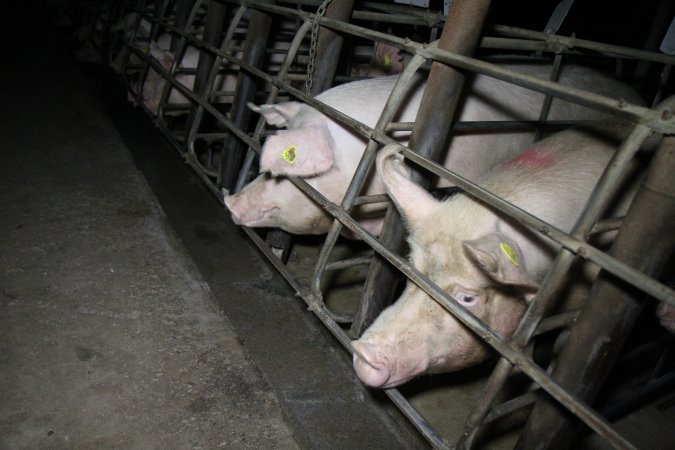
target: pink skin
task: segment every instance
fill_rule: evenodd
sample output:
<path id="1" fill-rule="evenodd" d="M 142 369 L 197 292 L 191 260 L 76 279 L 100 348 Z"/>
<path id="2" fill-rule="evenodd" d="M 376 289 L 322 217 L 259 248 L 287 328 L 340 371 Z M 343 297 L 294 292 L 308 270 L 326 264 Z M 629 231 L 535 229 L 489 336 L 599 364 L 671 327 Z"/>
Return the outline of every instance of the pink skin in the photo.
<path id="1" fill-rule="evenodd" d="M 671 332 L 675 333 L 675 306 L 670 305 L 665 303 L 661 303 L 657 308 L 656 313 L 658 319 L 661 325 L 662 326 Z"/>
<path id="2" fill-rule="evenodd" d="M 556 246 L 542 237 L 505 219 L 494 211 L 462 194 L 440 203 L 407 178 L 407 168 L 390 145 L 378 153 L 377 166 L 390 196 L 401 213 L 409 230 L 410 258 L 414 267 L 433 281 L 459 303 L 501 336 L 508 337 L 513 333 L 528 301 L 533 297 L 553 258 Z M 462 324 L 411 281 L 400 298 L 382 313 L 358 340 L 352 342 L 354 369 L 361 380 L 369 386 L 385 388 L 397 386 L 420 374 L 456 371 L 480 363 L 490 355 L 489 348 Z M 562 230 L 568 230 L 572 227 L 613 151 L 613 147 L 593 134 L 570 130 L 550 137 L 513 159 L 500 165 L 479 181 L 480 185 Z M 574 281 L 585 286 L 585 273 Z"/>

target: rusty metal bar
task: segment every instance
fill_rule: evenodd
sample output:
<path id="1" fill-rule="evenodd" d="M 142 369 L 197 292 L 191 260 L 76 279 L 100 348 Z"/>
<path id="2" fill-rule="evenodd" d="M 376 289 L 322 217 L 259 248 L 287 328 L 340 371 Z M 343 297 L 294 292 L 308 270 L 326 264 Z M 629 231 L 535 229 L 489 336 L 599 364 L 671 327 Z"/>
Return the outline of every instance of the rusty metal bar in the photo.
<path id="1" fill-rule="evenodd" d="M 443 157 L 457 104 L 459 100 L 464 82 L 464 75 L 452 68 L 438 63 L 433 63 L 408 146 L 424 157 L 437 161 Z M 489 0 L 474 1 L 470 0 L 455 0 L 451 6 L 438 45 L 441 49 L 467 55 L 472 54 L 478 41 L 483 22 L 490 4 Z M 356 310 L 350 331 L 352 337 L 359 337 L 386 306 L 393 304 L 398 273 L 383 259 L 376 257 L 371 263 L 361 300 Z M 386 214 L 380 240 L 384 246 L 399 253 L 404 243 L 405 228 L 396 208 L 390 207 Z M 412 179 L 427 189 L 432 181 L 420 172 L 413 170 Z"/>
<path id="2" fill-rule="evenodd" d="M 587 40 L 528 30 L 520 28 L 500 25 L 494 25 L 493 30 L 499 34 L 521 38 L 540 40 L 553 43 L 565 48 L 577 48 L 596 51 L 609 56 L 644 60 L 666 64 L 672 64 L 673 56 L 665 55 L 660 53 L 628 48 L 610 44 L 605 44 Z"/>
<path id="3" fill-rule="evenodd" d="M 600 272 L 589 297 L 592 301 L 586 302 L 554 369 L 553 377 L 569 390 L 587 402 L 592 403 L 614 362 L 643 306 L 642 293 L 605 272 Z M 675 168 L 675 137 L 665 137 L 650 166 L 650 169 L 629 210 L 609 253 L 618 259 L 651 276 L 658 276 L 675 248 L 675 187 L 672 183 L 672 173 Z M 567 448 L 578 425 L 566 415 L 560 414 L 556 406 L 542 397 L 534 408 L 522 436 L 522 447 L 528 448 L 535 443 L 552 449 Z M 644 245 L 658 240 L 659 245 Z M 652 213 L 659 210 L 658 216 Z"/>
<path id="4" fill-rule="evenodd" d="M 311 89 L 311 94 L 315 96 L 331 87 L 341 52 L 343 40 L 342 36 L 329 29 L 321 28 L 318 35 L 318 39 L 316 45 L 316 54 L 321 56 L 317 58 Z M 353 8 L 354 0 L 337 0 L 329 3 L 326 9 L 325 17 L 344 22 L 348 22 L 351 16 Z"/>
<path id="5" fill-rule="evenodd" d="M 193 105 L 194 119 L 188 122 L 191 124 L 188 135 L 187 142 L 188 153 L 193 156 L 192 161 L 199 164 L 196 158 L 194 158 L 194 144 L 199 135 L 198 131 L 201 125 L 205 111 L 202 105 L 198 103 Z M 232 41 L 238 27 L 246 10 L 246 7 L 240 7 L 235 14 L 229 26 L 224 39 L 219 44 L 220 51 L 232 51 Z M 215 59 L 210 68 L 206 82 L 206 90 L 201 94 L 207 94 L 212 87 L 217 75 L 220 71 L 222 64 L 222 57 L 216 54 Z M 218 139 L 226 139 L 230 133 L 218 133 Z M 212 175 L 217 179 L 220 174 L 220 169 L 218 173 Z M 209 45 L 214 46 L 215 42 L 211 42 Z"/>
<path id="6" fill-rule="evenodd" d="M 415 56 L 408 64 L 399 77 L 384 107 L 375 129 L 380 130 L 384 129 L 394 116 L 401 103 L 406 97 L 416 72 L 423 63 L 425 59 Z M 372 139 L 367 145 L 342 201 L 342 207 L 348 210 L 352 207 L 354 201 L 361 189 L 362 185 L 371 166 L 378 146 Z M 340 233 L 342 226 L 339 221 L 334 221 L 327 235 L 317 261 L 312 282 L 312 291 L 315 296 L 321 298 L 321 278 Z M 342 314 L 335 317 L 338 322 L 353 322 L 353 314 Z M 363 124 L 354 121 L 353 125 L 357 124 L 365 128 Z M 383 135 L 392 142 L 394 141 Z"/>
<path id="7" fill-rule="evenodd" d="M 211 1 L 207 6 L 207 20 L 202 38 L 203 41 L 209 45 L 220 47 L 222 39 L 222 34 L 227 12 L 225 4 L 215 1 Z M 219 58 L 213 54 L 207 51 L 200 51 L 199 56 L 193 90 L 195 94 L 203 97 L 209 94 L 215 78 L 210 76 L 213 71 L 214 63 L 219 62 Z M 192 103 L 189 116 L 186 127 L 189 132 L 197 132 L 201 124 L 201 119 L 198 124 L 196 118 L 199 105 Z M 194 151 L 187 153 L 194 156 Z"/>
<path id="8" fill-rule="evenodd" d="M 249 18 L 248 27 L 242 59 L 245 63 L 261 68 L 265 53 L 271 24 L 271 16 L 258 10 L 251 10 Z M 245 103 L 255 100 L 256 81 L 247 71 L 240 71 L 237 84 L 237 94 L 232 105 L 230 116 L 231 120 L 241 129 L 246 129 L 251 114 Z M 223 143 L 224 153 L 223 162 L 221 166 L 221 183 L 224 188 L 230 190 L 235 186 L 244 154 L 244 148 L 238 140 L 231 136 Z M 271 2 L 275 0 L 265 0 Z"/>

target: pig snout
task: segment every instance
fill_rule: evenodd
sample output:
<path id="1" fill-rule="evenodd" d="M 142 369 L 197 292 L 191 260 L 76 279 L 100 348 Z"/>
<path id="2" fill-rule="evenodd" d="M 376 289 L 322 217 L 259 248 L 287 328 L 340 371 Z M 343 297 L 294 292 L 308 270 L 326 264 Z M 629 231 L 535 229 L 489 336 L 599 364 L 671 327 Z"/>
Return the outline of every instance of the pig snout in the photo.
<path id="1" fill-rule="evenodd" d="M 353 365 L 359 379 L 365 384 L 369 386 L 379 388 L 385 386 L 389 380 L 391 372 L 388 365 L 388 361 L 377 354 L 370 344 L 359 341 L 352 341 L 352 347 L 354 351 L 353 356 Z"/>
<path id="2" fill-rule="evenodd" d="M 230 213 L 231 217 L 233 221 L 236 225 L 242 225 L 243 219 L 243 213 L 240 209 L 238 200 L 236 195 L 229 195 L 224 197 L 224 202 L 226 206 Z"/>
<path id="3" fill-rule="evenodd" d="M 675 306 L 670 305 L 665 303 L 661 303 L 658 307 L 656 313 L 658 319 L 661 325 L 669 331 L 675 334 Z"/>

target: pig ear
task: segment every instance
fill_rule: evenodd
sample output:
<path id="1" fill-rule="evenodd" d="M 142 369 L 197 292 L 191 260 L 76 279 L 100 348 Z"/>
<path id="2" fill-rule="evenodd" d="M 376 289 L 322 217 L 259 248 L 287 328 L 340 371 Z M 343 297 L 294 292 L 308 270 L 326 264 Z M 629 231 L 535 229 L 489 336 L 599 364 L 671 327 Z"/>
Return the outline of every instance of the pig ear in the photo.
<path id="1" fill-rule="evenodd" d="M 502 233 L 494 232 L 474 240 L 464 241 L 463 246 L 469 257 L 473 259 L 487 275 L 499 283 L 515 286 L 522 290 L 528 301 L 532 298 L 539 285 L 531 279 L 526 271 L 525 264 L 520 248 L 516 242 Z"/>
<path id="2" fill-rule="evenodd" d="M 403 161 L 403 157 L 399 154 L 397 145 L 391 144 L 384 147 L 377 155 L 377 170 L 385 184 L 387 191 L 410 228 L 415 228 L 424 223 L 439 204 L 427 191 L 410 180 L 410 171 Z"/>
<path id="3" fill-rule="evenodd" d="M 290 121 L 298 112 L 303 104 L 299 102 L 286 102 L 278 104 L 266 104 L 258 106 L 248 102 L 247 105 L 250 109 L 262 115 L 266 122 L 270 125 L 281 127 L 288 127 Z"/>
<path id="4" fill-rule="evenodd" d="M 317 175 L 327 171 L 333 166 L 334 160 L 333 148 L 334 144 L 331 134 L 325 125 L 308 125 L 301 128 L 280 131 L 267 139 L 263 148 L 260 161 L 260 172 L 269 172 L 274 176 L 294 175 L 306 177 Z"/>
<path id="5" fill-rule="evenodd" d="M 374 57 L 375 61 L 379 66 L 384 67 L 386 71 L 390 71 L 394 73 L 400 72 L 400 49 L 390 45 L 376 41 L 374 44 Z"/>

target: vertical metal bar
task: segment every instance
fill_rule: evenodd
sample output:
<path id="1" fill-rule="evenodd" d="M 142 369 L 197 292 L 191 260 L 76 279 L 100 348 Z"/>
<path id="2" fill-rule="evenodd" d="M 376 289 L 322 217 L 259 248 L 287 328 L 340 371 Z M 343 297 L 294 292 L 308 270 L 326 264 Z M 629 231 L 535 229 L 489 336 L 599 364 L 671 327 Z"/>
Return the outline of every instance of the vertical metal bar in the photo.
<path id="1" fill-rule="evenodd" d="M 561 385 L 588 403 L 592 403 L 614 362 L 643 306 L 644 294 L 627 283 L 603 271 L 594 283 L 589 299 L 584 306 L 554 369 L 553 376 Z M 660 147 L 622 225 L 609 253 L 613 256 L 650 276 L 658 276 L 675 248 L 675 186 L 672 182 L 672 174 L 675 169 L 675 137 L 665 137 Z M 521 437 L 522 448 L 533 448 L 535 443 L 542 448 L 555 449 L 568 448 L 574 441 L 570 438 L 578 428 L 578 422 L 567 414 L 561 412 L 558 405 L 543 396 L 535 405 Z M 647 243 L 658 242 L 658 245 L 644 245 Z"/>
<path id="2" fill-rule="evenodd" d="M 225 19 L 228 10 L 223 2 L 209 2 L 207 9 L 207 21 L 202 40 L 211 46 L 220 47 Z M 195 77 L 194 88 L 194 92 L 198 95 L 203 97 L 210 89 L 208 83 L 213 66 L 217 59 L 220 63 L 220 58 L 207 51 L 201 50 L 199 56 L 197 71 Z M 196 123 L 197 110 L 201 108 L 199 105 L 192 103 L 188 120 L 186 125 L 191 135 L 198 132 L 201 121 Z"/>
<path id="3" fill-rule="evenodd" d="M 381 131 L 389 124 L 400 107 L 401 103 L 409 93 L 411 82 L 416 72 L 424 62 L 425 58 L 415 55 L 400 75 L 388 99 L 377 123 L 375 129 Z M 365 178 L 372 164 L 378 144 L 372 140 L 367 145 L 340 206 L 349 211 L 356 197 L 360 191 Z M 321 277 L 325 270 L 331 253 L 336 243 L 341 231 L 342 224 L 336 220 L 332 224 L 317 261 L 311 287 L 312 292 L 317 299 L 321 299 Z M 350 322 L 354 317 L 350 314 L 334 315 L 335 321 L 344 322 Z"/>
<path id="4" fill-rule="evenodd" d="M 315 96 L 319 94 L 332 86 L 342 47 L 343 40 L 342 36 L 331 30 L 322 27 L 319 32 L 316 47 L 316 55 L 318 55 L 313 76 L 311 95 Z M 351 16 L 353 8 L 354 0 L 333 0 L 326 8 L 326 12 L 325 17 L 348 22 Z M 273 230 L 268 234 L 267 243 L 276 248 L 282 249 L 281 256 L 282 261 L 288 257 L 291 243 L 291 238 L 290 234 L 282 230 Z"/>
<path id="5" fill-rule="evenodd" d="M 315 96 L 331 87 L 341 52 L 343 40 L 342 36 L 335 32 L 326 28 L 320 28 L 316 49 L 317 60 L 315 66 L 311 95 Z M 354 0 L 333 0 L 326 8 L 326 17 L 345 22 L 349 22 L 353 8 Z"/>
<path id="6" fill-rule="evenodd" d="M 175 27 L 185 31 L 187 31 L 187 26 L 189 22 L 190 13 L 193 8 L 193 2 L 196 0 L 177 0 L 174 22 L 173 22 Z M 173 53 L 178 53 L 179 47 L 179 40 L 173 35 L 170 48 Z M 182 58 L 182 53 L 180 55 Z"/>
<path id="7" fill-rule="evenodd" d="M 242 60 L 246 63 L 259 68 L 262 64 L 264 59 L 267 42 L 272 19 L 270 15 L 257 10 L 250 10 L 248 29 L 244 45 Z M 244 71 L 240 71 L 238 79 L 236 93 L 230 113 L 230 118 L 239 128 L 246 130 L 250 116 L 250 112 L 246 105 L 248 101 L 253 101 L 256 93 L 256 78 Z M 230 135 L 224 141 L 223 161 L 221 168 L 221 181 L 222 187 L 228 190 L 232 190 L 236 183 L 244 152 L 243 144 L 234 136 Z M 274 3 L 271 0 L 262 3 Z"/>
<path id="8" fill-rule="evenodd" d="M 436 161 L 443 157 L 443 152 L 447 147 L 448 135 L 465 77 L 455 69 L 439 63 L 433 63 L 429 78 L 416 120 L 410 140 L 409 147 L 424 156 Z M 479 39 L 481 27 L 490 4 L 489 0 L 472 1 L 459 0 L 452 2 L 441 36 L 438 48 L 466 55 L 472 54 Z M 354 337 L 359 337 L 384 307 L 392 303 L 398 273 L 378 255 L 371 263 L 362 298 L 357 309 L 350 333 Z M 405 231 L 395 208 L 389 208 L 380 240 L 386 248 L 396 251 L 401 248 Z M 424 180 L 419 171 L 413 174 L 415 181 L 426 186 L 430 185 L 430 180 Z"/>
<path id="9" fill-rule="evenodd" d="M 188 44 L 188 28 L 194 21 L 197 13 L 204 0 L 191 0 L 194 2 L 191 7 L 187 12 L 186 18 L 183 18 L 185 11 L 177 11 L 174 24 L 174 27 L 182 32 L 179 36 L 172 35 L 172 51 L 174 54 L 174 59 L 172 64 L 168 71 L 171 76 L 175 77 L 177 69 L 182 63 Z M 158 107 L 157 124 L 160 128 L 168 128 L 164 116 L 164 108 L 172 90 L 177 89 L 167 78 Z M 186 128 L 186 133 L 190 129 Z M 175 52 L 173 49 L 175 43 Z"/>
<path id="10" fill-rule="evenodd" d="M 237 9 L 237 10 L 229 26 L 225 37 L 221 43 L 219 50 L 224 51 L 230 47 L 237 28 L 239 25 L 246 10 L 246 7 L 242 6 Z M 200 105 L 197 105 L 194 122 L 192 122 L 192 126 L 188 135 L 187 146 L 189 152 L 194 154 L 194 143 L 200 124 L 205 112 L 204 108 Z M 222 56 L 217 55 L 208 78 L 207 81 L 207 85 L 212 85 L 222 64 L 223 60 Z M 227 64 L 231 64 L 228 60 Z"/>
<path id="11" fill-rule="evenodd" d="M 277 79 L 284 80 L 303 40 L 310 28 L 311 24 L 307 22 L 303 22 L 299 28 L 290 46 L 285 60 L 276 76 Z M 234 193 L 239 193 L 247 181 L 247 176 L 256 153 L 251 147 L 247 152 L 245 160 L 240 170 L 237 182 L 234 189 Z M 264 128 L 265 122 L 263 118 L 260 117 L 252 138 L 258 140 Z M 279 88 L 273 85 L 267 99 L 266 103 L 275 103 Z"/>

